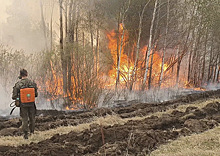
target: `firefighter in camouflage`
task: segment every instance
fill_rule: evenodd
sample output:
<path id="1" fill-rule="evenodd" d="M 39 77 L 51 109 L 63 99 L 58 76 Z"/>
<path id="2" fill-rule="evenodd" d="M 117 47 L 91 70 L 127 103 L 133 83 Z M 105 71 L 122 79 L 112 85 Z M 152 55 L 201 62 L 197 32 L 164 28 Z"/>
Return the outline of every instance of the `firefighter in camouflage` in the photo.
<path id="1" fill-rule="evenodd" d="M 35 95 L 33 96 L 37 97 L 38 96 L 37 87 L 36 83 L 27 78 L 28 74 L 27 70 L 23 69 L 21 71 L 20 69 L 20 74 L 19 79 L 22 79 L 18 81 L 13 88 L 13 92 L 12 99 L 15 100 L 19 100 L 20 102 L 20 115 L 22 119 L 22 130 L 24 134 L 24 139 L 28 139 L 28 131 L 32 134 L 34 133 L 35 125 L 35 121 L 36 109 L 35 100 L 34 102 L 26 103 L 22 103 L 20 99 L 20 90 L 23 88 L 34 88 Z"/>

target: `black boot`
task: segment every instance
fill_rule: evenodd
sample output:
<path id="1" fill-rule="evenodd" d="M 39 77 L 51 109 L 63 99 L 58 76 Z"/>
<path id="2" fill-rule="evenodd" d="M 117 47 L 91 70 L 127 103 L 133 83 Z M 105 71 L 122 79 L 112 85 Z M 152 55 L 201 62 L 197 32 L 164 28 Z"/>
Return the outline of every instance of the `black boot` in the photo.
<path id="1" fill-rule="evenodd" d="M 33 134 L 34 134 L 34 131 L 31 127 L 30 129 L 30 133 Z"/>
<path id="2" fill-rule="evenodd" d="M 33 135 L 34 133 L 34 131 L 30 131 L 30 134 Z"/>
<path id="3" fill-rule="evenodd" d="M 28 139 L 28 132 L 24 132 L 24 139 Z"/>

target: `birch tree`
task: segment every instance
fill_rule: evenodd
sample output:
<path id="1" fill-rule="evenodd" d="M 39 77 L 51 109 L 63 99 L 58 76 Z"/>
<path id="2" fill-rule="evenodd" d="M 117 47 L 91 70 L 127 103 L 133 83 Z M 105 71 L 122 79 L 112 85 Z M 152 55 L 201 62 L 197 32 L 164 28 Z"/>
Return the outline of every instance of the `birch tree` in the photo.
<path id="1" fill-rule="evenodd" d="M 165 58 L 166 51 L 167 41 L 167 37 L 169 26 L 169 19 L 170 7 L 169 0 L 168 0 L 167 9 L 167 20 L 166 25 L 165 36 L 163 48 L 162 62 L 160 75 L 159 80 L 159 89 L 160 89 L 162 82 L 164 68 Z"/>
<path id="2" fill-rule="evenodd" d="M 146 61 L 146 65 L 145 69 L 146 68 L 145 70 L 144 77 L 142 85 L 142 90 L 144 90 L 146 85 L 147 76 L 148 74 L 149 58 L 151 54 L 152 48 L 152 41 L 153 33 L 154 23 L 156 15 L 157 6 L 158 2 L 158 0 L 156 0 L 155 3 L 153 14 L 152 21 L 151 20 L 150 34 L 148 46 Z"/>
<path id="3" fill-rule="evenodd" d="M 130 89 L 131 91 L 133 86 L 134 80 L 134 76 L 137 69 L 137 67 L 139 56 L 140 46 L 140 42 L 142 31 L 142 23 L 144 15 L 145 10 L 148 5 L 149 4 L 151 0 L 149 0 L 145 5 L 141 13 L 139 20 L 138 36 L 137 43 L 136 52 L 134 66 L 132 71 L 131 80 Z"/>
<path id="4" fill-rule="evenodd" d="M 43 8 L 42 0 L 40 1 L 41 15 L 41 19 L 43 28 L 43 32 L 45 40 L 45 47 L 48 52 L 48 48 L 47 37 L 46 26 L 44 17 Z"/>
<path id="5" fill-rule="evenodd" d="M 117 88 L 119 81 L 120 67 L 121 58 L 122 50 L 124 42 L 125 27 L 125 24 L 124 23 L 126 14 L 129 9 L 130 5 L 130 1 L 132 0 L 129 0 L 128 5 L 126 9 L 122 14 L 123 14 L 122 17 L 122 30 L 123 28 L 122 33 L 120 44 L 120 47 L 118 61 L 117 68 L 116 83 L 115 89 L 117 90 Z"/>
<path id="6" fill-rule="evenodd" d="M 63 82 L 63 94 L 66 99 L 67 96 L 67 67 L 65 55 L 64 46 L 63 39 L 64 41 L 63 30 L 63 0 L 59 0 L 60 12 L 60 50 L 61 62 L 62 66 Z"/>

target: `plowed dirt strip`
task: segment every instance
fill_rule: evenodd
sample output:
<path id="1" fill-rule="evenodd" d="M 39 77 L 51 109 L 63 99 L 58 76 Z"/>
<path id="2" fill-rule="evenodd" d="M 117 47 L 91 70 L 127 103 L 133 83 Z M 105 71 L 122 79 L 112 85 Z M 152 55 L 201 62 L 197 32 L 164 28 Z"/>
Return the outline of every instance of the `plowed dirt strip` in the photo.
<path id="1" fill-rule="evenodd" d="M 36 122 L 36 131 L 45 131 L 56 128 L 62 126 L 74 126 L 87 123 L 90 123 L 94 121 L 94 118 L 101 117 L 108 115 L 118 115 L 119 117 L 127 119 L 132 118 L 140 118 L 145 117 L 152 114 L 152 113 L 163 112 L 167 110 L 171 110 L 176 108 L 180 106 L 192 104 L 209 99 L 220 97 L 220 89 L 215 91 L 208 91 L 200 93 L 196 93 L 191 95 L 183 96 L 177 99 L 161 103 L 141 103 L 130 105 L 132 106 L 111 109 L 107 108 L 102 108 L 89 111 L 85 112 L 61 112 L 53 110 L 47 111 L 43 111 L 41 110 L 37 112 L 42 116 L 37 117 Z M 18 119 L 12 119 L 14 120 L 4 121 L 0 122 L 0 136 L 14 136 L 19 135 L 23 134 L 18 129 L 21 125 L 21 121 Z"/>
<path id="2" fill-rule="evenodd" d="M 102 126 L 95 124 L 90 125 L 90 128 L 80 132 L 71 132 L 67 134 L 61 135 L 58 134 L 49 139 L 37 143 L 33 143 L 29 145 L 25 145 L 14 148 L 12 147 L 5 147 L 1 146 L 0 151 L 2 155 L 18 155 L 25 156 L 30 155 L 34 156 L 41 155 L 52 155 L 56 156 L 65 155 L 104 155 L 144 155 L 154 150 L 162 144 L 166 143 L 170 140 L 174 140 L 182 136 L 186 136 L 195 133 L 201 133 L 209 129 L 216 127 L 220 121 L 220 103 L 218 102 L 207 103 L 202 109 L 195 107 L 187 107 L 185 111 L 178 111 L 176 110 L 170 113 L 161 115 L 160 117 L 152 116 L 142 120 L 133 120 L 129 121 L 124 124 L 117 124 L 110 126 Z"/>
<path id="3" fill-rule="evenodd" d="M 172 113 L 174 111 L 181 111 L 185 112 L 188 107 L 191 108 L 196 107 L 201 108 L 205 106 L 209 103 L 211 103 L 220 102 L 220 98 L 216 99 L 213 99 L 205 101 L 201 101 L 201 100 L 185 105 L 180 106 L 174 109 L 170 109 L 164 112 L 157 112 L 147 116 L 127 118 L 122 118 L 117 115 L 108 115 L 104 117 L 94 117 L 92 122 L 76 125 L 78 126 L 61 126 L 54 129 L 47 130 L 43 131 L 36 131 L 35 134 L 30 137 L 29 136 L 29 140 L 25 140 L 20 136 L 1 136 L 0 139 L 0 145 L 13 146 L 18 146 L 22 144 L 29 144 L 32 142 L 37 143 L 43 140 L 49 139 L 51 137 L 56 134 L 66 134 L 72 131 L 76 132 L 80 132 L 86 129 L 90 129 L 90 126 L 103 124 L 101 125 L 106 126 L 111 126 L 116 124 L 121 125 L 125 124 L 129 121 L 134 121 L 143 120 L 151 116 L 152 115 L 160 117 L 164 114 Z M 12 134 L 13 131 L 19 131 L 15 128 L 9 128 L 5 130 L 0 131 L 6 135 L 7 134 Z"/>
<path id="4" fill-rule="evenodd" d="M 116 124 L 121 125 L 127 123 L 127 122 L 132 120 L 134 121 L 141 120 L 145 119 L 150 116 L 137 117 L 127 118 L 123 119 L 116 115 L 108 115 L 104 117 L 99 117 L 93 118 L 93 121 L 89 123 L 80 124 L 76 126 L 62 126 L 57 128 L 44 131 L 38 131 L 27 140 L 23 140 L 21 136 L 10 136 L 0 137 L 0 145 L 14 146 L 18 146 L 22 144 L 29 144 L 32 142 L 37 143 L 43 140 L 49 139 L 51 137 L 56 134 L 66 134 L 72 131 L 76 132 L 80 132 L 86 129 L 88 129 L 93 125 L 98 125 L 102 124 L 104 126 L 111 126 Z M 174 111 L 181 111 L 185 112 L 186 108 L 191 108 L 196 107 L 201 108 L 205 106 L 209 103 L 220 102 L 220 97 L 219 99 L 204 101 L 203 102 L 199 101 L 187 105 L 183 105 L 178 107 L 175 109 L 170 109 L 164 112 L 159 112 L 151 114 L 160 117 L 164 114 L 171 113 Z M 18 129 L 12 128 L 9 130 L 16 130 Z M 6 131 L 5 134 L 10 132 L 11 131 Z"/>

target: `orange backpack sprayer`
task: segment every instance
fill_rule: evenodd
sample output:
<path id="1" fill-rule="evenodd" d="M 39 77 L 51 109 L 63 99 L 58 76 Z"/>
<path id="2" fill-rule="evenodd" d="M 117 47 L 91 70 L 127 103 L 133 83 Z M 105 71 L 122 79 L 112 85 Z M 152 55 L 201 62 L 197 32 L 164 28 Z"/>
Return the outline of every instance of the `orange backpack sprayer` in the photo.
<path id="1" fill-rule="evenodd" d="M 35 89 L 33 88 L 22 88 L 24 89 L 20 89 L 20 97 L 21 103 L 28 103 L 35 102 Z"/>
<path id="2" fill-rule="evenodd" d="M 16 107 L 20 107 L 20 103 L 26 104 L 30 103 L 35 102 L 35 88 L 24 88 L 20 89 L 20 99 L 18 98 L 10 104 L 10 107 L 14 107 L 13 108 L 10 113 L 10 115 L 11 115 Z"/>

